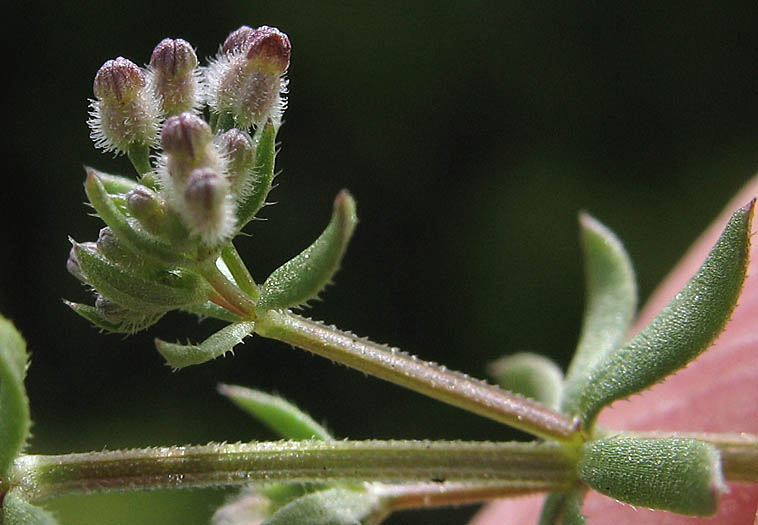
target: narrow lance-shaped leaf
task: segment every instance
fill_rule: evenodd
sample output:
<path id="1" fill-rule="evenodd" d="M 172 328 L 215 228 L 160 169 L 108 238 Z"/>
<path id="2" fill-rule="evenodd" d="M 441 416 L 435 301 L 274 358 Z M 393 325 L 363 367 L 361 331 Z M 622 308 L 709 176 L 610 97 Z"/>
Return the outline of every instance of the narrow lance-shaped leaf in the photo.
<path id="1" fill-rule="evenodd" d="M 243 321 L 243 318 L 211 302 L 208 302 L 203 304 L 189 305 L 181 308 L 182 310 L 203 317 L 208 317 L 233 323 Z"/>
<path id="2" fill-rule="evenodd" d="M 261 294 L 256 306 L 259 311 L 288 308 L 301 305 L 314 298 L 331 280 L 339 266 L 357 222 L 354 200 L 347 191 L 343 190 L 336 196 L 331 221 L 322 234 L 309 247 L 273 272 L 262 285 Z"/>
<path id="3" fill-rule="evenodd" d="M 266 425 L 284 438 L 299 440 L 308 440 L 313 439 L 325 441 L 334 440 L 328 431 L 295 405 L 279 397 L 255 390 L 239 386 L 220 384 L 218 388 L 219 392 L 228 398 L 238 406 Z"/>
<path id="4" fill-rule="evenodd" d="M 5 497 L 2 503 L 0 520 L 0 524 L 5 525 L 57 525 L 58 522 L 53 515 L 41 508 L 31 504 L 19 497 L 15 490 L 11 490 Z"/>
<path id="5" fill-rule="evenodd" d="M 198 275 L 182 270 L 167 272 L 159 278 L 149 279 L 107 259 L 91 246 L 72 241 L 74 253 L 87 283 L 93 286 L 98 292 L 126 308 L 145 314 L 163 312 L 193 304 L 202 304 L 208 300 L 210 289 L 206 282 Z"/>
<path id="6" fill-rule="evenodd" d="M 355 525 L 361 523 L 378 523 L 379 516 L 385 514 L 379 498 L 367 490 L 337 487 L 305 495 L 291 502 L 278 510 L 260 525 Z"/>
<path id="7" fill-rule="evenodd" d="M 720 495 L 727 490 L 722 474 L 719 454 L 714 445 L 691 439 L 679 438 L 645 439 L 629 437 L 619 437 L 589 442 L 582 447 L 577 468 L 579 478 L 590 487 L 606 495 L 630 504 L 695 516 L 709 516 L 717 510 Z"/>
<path id="8" fill-rule="evenodd" d="M 569 492 L 554 492 L 548 495 L 542 508 L 539 525 L 586 525 L 586 520 L 582 513 L 582 507 L 586 491 L 585 489 L 576 489 Z"/>
<path id="9" fill-rule="evenodd" d="M 488 368 L 489 373 L 497 382 L 499 386 L 510 391 L 535 400 L 551 408 L 557 408 L 560 400 L 563 381 L 563 376 L 562 372 L 555 362 L 544 356 L 527 352 L 522 352 L 502 357 L 490 364 Z"/>
<path id="10" fill-rule="evenodd" d="M 261 128 L 256 145 L 256 153 L 255 162 L 250 175 L 254 179 L 249 190 L 237 205 L 237 226 L 238 230 L 244 227 L 258 212 L 264 206 L 266 198 L 271 189 L 274 176 L 274 172 L 276 152 L 276 139 L 277 129 L 270 120 Z"/>
<path id="11" fill-rule="evenodd" d="M 636 309 L 637 293 L 635 277 L 631 262 L 620 240 L 608 229 L 592 217 L 583 213 L 580 218 L 582 244 L 585 261 L 586 301 L 582 331 L 576 352 L 568 369 L 561 404 L 562 412 L 575 415 L 581 392 L 585 389 L 594 364 L 621 345 L 627 336 Z"/>
<path id="12" fill-rule="evenodd" d="M 164 341 L 159 339 L 155 340 L 156 348 L 170 366 L 176 370 L 188 366 L 202 363 L 216 358 L 232 350 L 235 345 L 241 343 L 245 337 L 252 333 L 254 328 L 254 322 L 240 322 L 226 326 L 209 337 L 199 345 L 183 345 Z"/>
<path id="13" fill-rule="evenodd" d="M 100 174 L 88 168 L 85 189 L 89 200 L 101 219 L 109 226 L 118 238 L 127 244 L 129 248 L 138 253 L 171 264 L 188 263 L 188 258 L 173 246 L 155 236 L 133 226 L 112 200 L 100 178 Z"/>
<path id="14" fill-rule="evenodd" d="M 0 315 L 0 489 L 4 488 L 4 481 L 15 457 L 19 454 L 25 444 L 30 432 L 30 418 L 28 400 L 23 382 L 25 376 L 28 359 L 25 342 L 22 337 L 10 321 Z"/>
<path id="15" fill-rule="evenodd" d="M 64 300 L 64 303 L 76 313 L 90 322 L 99 328 L 107 332 L 128 334 L 132 334 L 147 328 L 155 324 L 163 317 L 164 313 L 143 314 L 129 319 L 123 319 L 117 322 L 113 322 L 106 319 L 98 312 L 97 308 L 89 305 L 72 302 Z"/>
<path id="16" fill-rule="evenodd" d="M 687 284 L 655 318 L 627 344 L 603 357 L 593 368 L 585 382 L 586 386 L 579 395 L 578 412 L 586 428 L 591 427 L 600 410 L 612 402 L 647 388 L 684 366 L 702 353 L 721 332 L 728 321 L 741 292 L 747 268 L 750 243 L 750 231 L 755 200 L 734 213 L 724 231 L 702 266 Z"/>
<path id="17" fill-rule="evenodd" d="M 109 174 L 97 171 L 92 168 L 86 167 L 85 168 L 87 172 L 96 172 L 99 179 L 102 183 L 106 191 L 110 194 L 124 194 L 138 187 L 139 183 L 132 179 L 122 176 Z"/>

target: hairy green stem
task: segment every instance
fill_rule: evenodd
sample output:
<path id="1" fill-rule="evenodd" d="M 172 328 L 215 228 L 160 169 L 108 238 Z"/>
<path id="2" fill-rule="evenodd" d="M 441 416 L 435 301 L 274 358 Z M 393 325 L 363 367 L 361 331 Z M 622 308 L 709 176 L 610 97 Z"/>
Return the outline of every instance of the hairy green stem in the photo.
<path id="1" fill-rule="evenodd" d="M 221 272 L 215 265 L 215 261 L 204 265 L 200 269 L 201 274 L 211 286 L 218 295 L 210 297 L 210 300 L 222 307 L 228 309 L 237 315 L 249 320 L 255 320 L 255 304 L 252 298 L 225 276 Z"/>
<path id="2" fill-rule="evenodd" d="M 502 491 L 507 484 L 515 490 L 562 490 L 574 485 L 573 460 L 566 448 L 555 444 L 409 441 L 281 441 L 235 444 L 213 444 L 202 446 L 168 447 L 49 456 L 39 455 L 20 455 L 11 469 L 10 485 L 20 491 L 25 499 L 34 501 L 70 493 L 110 490 L 132 490 L 205 487 L 245 484 L 252 482 L 322 482 L 326 480 L 441 483 L 469 481 L 498 483 Z"/>
<path id="3" fill-rule="evenodd" d="M 405 509 L 424 508 L 479 503 L 509 497 L 520 496 L 543 491 L 541 488 L 515 485 L 511 483 L 485 482 L 448 482 L 444 483 L 420 483 L 387 485 L 389 484 L 377 484 L 372 487 L 372 492 L 385 501 L 387 513 Z"/>
<path id="4" fill-rule="evenodd" d="M 254 300 L 258 298 L 259 294 L 258 288 L 255 282 L 233 243 L 230 242 L 221 252 L 221 257 L 229 270 L 238 286 L 249 296 Z"/>
<path id="5" fill-rule="evenodd" d="M 261 335 L 288 343 L 364 372 L 397 384 L 452 405 L 512 426 L 537 436 L 575 445 L 580 443 L 581 435 L 574 421 L 562 414 L 535 402 L 438 365 L 424 361 L 393 348 L 383 346 L 285 311 L 270 311 L 258 317 L 255 331 Z"/>

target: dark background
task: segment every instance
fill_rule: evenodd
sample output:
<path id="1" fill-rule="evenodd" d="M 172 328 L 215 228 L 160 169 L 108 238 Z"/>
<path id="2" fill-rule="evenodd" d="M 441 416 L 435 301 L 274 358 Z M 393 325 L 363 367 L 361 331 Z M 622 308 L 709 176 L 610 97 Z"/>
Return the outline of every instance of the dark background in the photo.
<path id="1" fill-rule="evenodd" d="M 122 55 L 145 64 L 155 43 L 167 36 L 189 39 L 202 58 L 213 55 L 228 32 L 243 24 L 279 26 L 293 43 L 290 106 L 280 135 L 279 184 L 269 197 L 279 203 L 264 210 L 267 221 L 253 224 L 238 245 L 258 280 L 307 245 L 326 224 L 334 195 L 345 186 L 356 196 L 361 222 L 337 280 L 308 314 L 479 377 L 487 362 L 502 354 L 526 349 L 549 354 L 565 366 L 579 332 L 583 289 L 576 212 L 587 209 L 620 234 L 635 261 L 643 299 L 723 205 L 758 167 L 758 84 L 754 2 L 671 3 L 649 7 L 636 3 L 472 1 L 460 7 L 454 2 L 83 2 L 30 6 L 6 19 L 24 34 L 6 48 L 10 150 L 0 194 L 3 242 L 0 260 L 0 312 L 14 320 L 27 339 L 33 359 L 27 382 L 35 423 L 30 452 L 47 453 L 274 438 L 214 392 L 217 382 L 235 383 L 280 393 L 301 406 L 343 438 L 511 439 L 519 436 L 505 428 L 275 342 L 254 338 L 230 357 L 172 374 L 152 347 L 152 338 L 201 340 L 217 327 L 178 313 L 148 331 L 128 338 L 100 334 L 62 305 L 61 298 L 84 301 L 89 295 L 65 270 L 69 235 L 80 241 L 95 240 L 100 225 L 83 204 L 83 163 L 112 172 L 130 173 L 126 162 L 93 150 L 85 123 L 93 76 L 104 60 Z M 71 497 L 50 502 L 65 524 L 204 523 L 230 491 L 207 491 Z M 400 514 L 388 523 L 464 523 L 474 508 L 450 511 Z"/>

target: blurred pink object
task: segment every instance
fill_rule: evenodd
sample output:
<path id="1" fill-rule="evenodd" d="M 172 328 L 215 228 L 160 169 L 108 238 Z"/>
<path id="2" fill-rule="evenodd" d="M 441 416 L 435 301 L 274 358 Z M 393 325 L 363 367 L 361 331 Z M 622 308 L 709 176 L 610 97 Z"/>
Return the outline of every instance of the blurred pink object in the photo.
<path id="1" fill-rule="evenodd" d="M 758 434 L 758 246 L 754 246 L 746 282 L 740 301 L 728 325 L 713 347 L 686 368 L 654 387 L 625 401 L 616 402 L 600 414 L 599 424 L 610 429 L 701 432 L 746 433 Z M 757 524 L 758 485 L 730 484 L 730 492 L 722 497 L 717 515 L 707 519 L 681 516 L 666 512 L 631 507 L 591 491 L 582 507 L 589 525 L 613 524 L 692 525 L 698 524 L 743 525 Z M 720 216 L 696 242 L 649 300 L 641 312 L 635 329 L 639 329 L 656 315 L 696 271 L 717 239 L 732 212 L 745 204 L 758 194 L 758 176 L 749 182 L 727 206 Z M 544 496 L 532 496 L 499 501 L 485 507 L 469 525 L 524 525 L 537 523 Z"/>

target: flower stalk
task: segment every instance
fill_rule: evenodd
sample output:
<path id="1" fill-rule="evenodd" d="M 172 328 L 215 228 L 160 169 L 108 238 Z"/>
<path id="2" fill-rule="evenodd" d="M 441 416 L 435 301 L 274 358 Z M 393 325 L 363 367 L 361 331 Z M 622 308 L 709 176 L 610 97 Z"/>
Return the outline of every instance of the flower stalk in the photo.
<path id="1" fill-rule="evenodd" d="M 273 311 L 257 318 L 256 333 L 294 345 L 340 363 L 466 410 L 512 426 L 541 437 L 565 443 L 575 444 L 581 441 L 581 434 L 577 425 L 569 418 L 540 404 L 468 376 L 422 360 L 393 348 L 377 344 L 353 335 L 285 311 Z"/>

